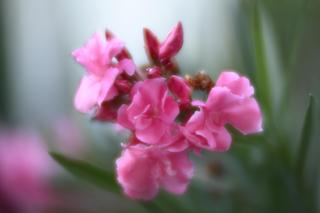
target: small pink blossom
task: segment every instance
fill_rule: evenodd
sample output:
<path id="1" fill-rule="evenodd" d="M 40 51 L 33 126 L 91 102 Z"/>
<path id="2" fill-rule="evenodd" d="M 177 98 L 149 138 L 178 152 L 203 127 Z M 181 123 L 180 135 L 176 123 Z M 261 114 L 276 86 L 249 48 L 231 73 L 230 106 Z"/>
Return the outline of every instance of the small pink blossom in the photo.
<path id="1" fill-rule="evenodd" d="M 196 111 L 185 126 L 184 133 L 185 135 L 191 143 L 198 147 L 207 149 L 213 151 L 225 151 L 229 149 L 231 142 L 231 137 L 223 125 L 230 124 L 244 134 L 256 133 L 262 131 L 262 115 L 258 104 L 252 96 L 254 93 L 253 88 L 247 78 L 241 77 L 237 74 L 233 72 L 222 72 L 218 79 L 216 86 L 211 89 L 206 103 L 199 101 L 194 101 L 193 104 L 200 107 L 200 111 Z"/>
<path id="2" fill-rule="evenodd" d="M 85 76 L 82 79 L 74 100 L 75 107 L 81 112 L 89 112 L 96 106 L 100 106 L 102 102 L 114 98 L 118 93 L 114 83 L 119 75 L 124 71 L 130 76 L 134 74 L 136 68 L 131 59 L 121 59 L 117 65 L 112 61 L 114 57 L 121 53 L 124 48 L 124 44 L 116 38 L 114 38 L 105 43 L 97 33 L 96 33 L 83 47 L 75 50 L 72 54 L 76 61 L 82 65 L 83 65 L 87 72 Z"/>
<path id="3" fill-rule="evenodd" d="M 41 140 L 37 135 L 27 132 L 11 131 L 1 132 L 0 139 L 0 192 L 2 192 L 7 199 L 7 201 L 19 208 L 24 208 L 24 212 L 29 212 L 27 209 L 43 204 L 49 201 L 51 194 L 49 188 L 49 179 L 53 174 L 55 168 L 52 160 L 49 156 Z"/>
<path id="4" fill-rule="evenodd" d="M 244 134 L 250 134 L 260 132 L 262 131 L 262 116 L 260 108 L 257 102 L 253 96 L 254 90 L 249 80 L 245 77 L 240 77 L 237 73 L 233 72 L 222 72 L 218 78 L 216 86 L 212 88 L 209 94 L 207 102 L 204 108 L 208 113 L 208 116 L 212 122 L 218 125 L 230 124 Z"/>
<path id="5" fill-rule="evenodd" d="M 200 111 L 196 111 L 191 117 L 186 124 L 184 130 L 183 128 L 183 133 L 193 146 L 198 148 L 205 149 L 211 151 L 216 151 L 220 152 L 228 150 L 231 144 L 231 137 L 227 130 L 226 130 L 224 126 L 220 125 L 214 125 L 208 121 L 205 112 L 201 109 Z"/>
<path id="6" fill-rule="evenodd" d="M 254 95 L 254 89 L 250 82 L 248 78 L 241 76 L 235 72 L 231 71 L 225 71 L 221 73 L 217 81 L 216 82 L 216 86 L 229 88 L 231 92 L 237 95 L 245 97 L 249 97 L 253 95 Z"/>
<path id="7" fill-rule="evenodd" d="M 124 190 L 125 194 L 134 199 L 138 199 L 149 200 L 155 197 L 158 192 L 160 187 L 162 187 L 167 191 L 176 194 L 183 194 L 185 191 L 193 175 L 193 166 L 188 157 L 186 152 L 172 153 L 152 146 L 148 146 L 141 144 L 136 144 L 138 145 L 129 146 L 124 149 L 120 158 L 118 158 L 116 162 L 117 178 Z"/>
<path id="8" fill-rule="evenodd" d="M 134 131 L 138 139 L 145 143 L 154 144 L 161 142 L 162 137 L 164 137 L 170 129 L 170 125 L 172 124 L 179 113 L 179 108 L 173 97 L 169 95 L 169 92 L 164 78 L 154 78 L 145 80 L 136 84 L 132 90 L 133 92 L 133 98 L 131 104 L 121 106 L 118 112 L 118 123 L 123 126 Z"/>

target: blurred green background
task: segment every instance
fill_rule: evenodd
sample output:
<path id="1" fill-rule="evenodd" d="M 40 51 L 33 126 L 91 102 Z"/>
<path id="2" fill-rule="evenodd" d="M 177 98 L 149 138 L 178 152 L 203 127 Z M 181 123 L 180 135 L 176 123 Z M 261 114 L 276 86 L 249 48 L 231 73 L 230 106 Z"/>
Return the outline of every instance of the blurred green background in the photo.
<path id="1" fill-rule="evenodd" d="M 264 134 L 245 137 L 234 131 L 234 144 L 228 153 L 206 153 L 198 159 L 194 159 L 196 166 L 196 175 L 186 195 L 179 197 L 173 197 L 163 193 L 154 202 L 147 204 L 130 201 L 119 194 L 106 192 L 67 175 L 55 182 L 57 189 L 66 200 L 70 199 L 70 204 L 50 208 L 52 212 L 173 212 L 320 212 L 319 155 L 320 151 L 319 110 L 320 88 L 320 0 L 314 0 L 164 0 L 160 1 L 152 0 L 93 0 L 89 1 L 63 0 L 1 0 L 0 5 L 0 117 L 1 125 L 35 129 L 46 138 L 49 145 L 54 139 L 53 126 L 62 119 L 68 119 L 80 130 L 82 139 L 86 142 L 86 153 L 78 157 L 101 167 L 108 171 L 113 171 L 115 158 L 119 155 L 120 144 L 127 136 L 117 136 L 112 125 L 93 122 L 73 109 L 73 99 L 80 77 L 83 73 L 82 68 L 74 62 L 70 55 L 71 51 L 80 46 L 96 31 L 112 30 L 127 46 L 137 64 L 141 64 L 147 61 L 144 51 L 142 28 L 147 26 L 162 38 L 179 20 L 184 24 L 184 45 L 177 59 L 184 74 L 204 70 L 215 78 L 221 70 L 232 69 L 250 77 L 256 89 L 256 95 L 262 106 L 264 117 Z"/>

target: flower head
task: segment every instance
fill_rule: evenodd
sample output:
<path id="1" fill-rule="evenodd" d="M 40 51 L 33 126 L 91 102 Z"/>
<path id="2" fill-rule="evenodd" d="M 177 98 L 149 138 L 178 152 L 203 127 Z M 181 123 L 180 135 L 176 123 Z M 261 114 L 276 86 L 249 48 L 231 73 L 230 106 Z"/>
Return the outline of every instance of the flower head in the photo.
<path id="1" fill-rule="evenodd" d="M 170 129 L 171 124 L 174 122 L 179 112 L 179 108 L 173 97 L 169 95 L 169 92 L 164 78 L 154 78 L 145 80 L 136 84 L 132 91 L 133 91 L 131 104 L 121 106 L 118 112 L 118 123 L 127 128 L 135 131 L 135 133 L 138 139 L 145 143 L 151 144 L 155 144 L 160 142 L 162 138 Z"/>
<path id="2" fill-rule="evenodd" d="M 36 134 L 27 132 L 17 131 L 0 132 L 0 192 L 3 193 L 7 201 L 16 207 L 23 208 L 28 212 L 26 208 L 40 205 L 48 201 L 49 201 L 51 194 L 49 188 L 49 178 L 53 175 L 54 167 L 53 162 L 47 153 L 46 149 L 42 143 L 42 141 Z"/>
<path id="3" fill-rule="evenodd" d="M 159 149 L 153 146 L 148 146 L 141 144 L 136 144 L 138 145 L 129 146 L 124 149 L 121 156 L 117 159 L 116 164 L 117 173 L 119 182 L 124 189 L 125 193 L 132 198 L 137 199 L 149 200 L 155 197 L 158 192 L 160 187 L 162 187 L 167 191 L 176 194 L 181 194 L 185 192 L 188 185 L 193 174 L 193 166 L 188 157 L 186 152 L 167 152 L 169 151 Z"/>
<path id="4" fill-rule="evenodd" d="M 229 149 L 231 142 L 231 136 L 225 128 L 225 124 L 230 124 L 244 134 L 256 133 L 261 131 L 262 117 L 260 109 L 258 104 L 252 96 L 254 93 L 253 88 L 247 78 L 241 77 L 237 74 L 233 72 L 222 72 L 217 81 L 216 86 L 212 88 L 208 96 L 206 103 L 199 101 L 193 101 L 193 104 L 200 107 L 200 111 L 196 111 L 186 124 L 184 130 L 185 135 L 191 143 L 198 147 L 207 149 L 213 151 L 225 151 Z"/>
<path id="5" fill-rule="evenodd" d="M 114 84 L 118 76 L 124 72 L 130 76 L 134 74 L 136 68 L 131 59 L 125 58 L 114 64 L 113 60 L 116 56 L 121 53 L 124 48 L 124 44 L 116 38 L 111 39 L 105 44 L 97 32 L 83 47 L 75 50 L 72 54 L 76 61 L 82 65 L 83 65 L 87 72 L 85 76 L 83 76 L 81 82 L 74 100 L 75 107 L 81 112 L 89 112 L 96 106 L 100 106 L 103 101 L 107 101 L 113 99 L 118 93 L 118 91 Z"/>
<path id="6" fill-rule="evenodd" d="M 97 34 L 93 36 L 85 46 L 77 50 L 73 54 L 77 61 L 84 66 L 87 71 L 86 75 L 83 77 L 75 99 L 76 108 L 83 112 L 88 112 L 95 108 L 94 120 L 115 122 L 130 131 L 130 137 L 127 143 L 122 145 L 123 149 L 121 156 L 116 160 L 117 179 L 123 189 L 125 194 L 132 198 L 147 200 L 154 198 L 161 187 L 174 194 L 181 194 L 185 192 L 193 173 L 193 167 L 188 157 L 190 151 L 198 153 L 203 149 L 216 152 L 226 151 L 230 148 L 232 139 L 225 125 L 231 125 L 245 135 L 262 131 L 262 115 L 258 104 L 254 97 L 254 89 L 249 80 L 231 71 L 222 72 L 215 84 L 211 76 L 202 71 L 192 76 L 180 77 L 178 66 L 174 58 L 183 46 L 183 31 L 180 21 L 171 31 L 163 42 L 160 42 L 151 30 L 144 29 L 145 48 L 151 62 L 136 68 L 127 49 L 110 31 L 106 31 L 105 35 L 107 43 L 103 42 Z M 202 91 L 207 97 L 206 101 L 193 100 L 192 94 L 194 90 Z"/>

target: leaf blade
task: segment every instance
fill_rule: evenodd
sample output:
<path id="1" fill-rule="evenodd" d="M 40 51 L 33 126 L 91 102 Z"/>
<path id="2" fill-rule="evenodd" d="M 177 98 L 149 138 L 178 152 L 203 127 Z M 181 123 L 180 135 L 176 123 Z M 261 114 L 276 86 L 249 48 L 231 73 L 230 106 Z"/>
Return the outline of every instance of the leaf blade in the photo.
<path id="1" fill-rule="evenodd" d="M 309 96 L 309 101 L 307 110 L 305 116 L 301 134 L 299 145 L 299 149 L 297 153 L 298 155 L 297 157 L 296 170 L 298 178 L 302 181 L 307 157 L 308 150 L 311 142 L 314 130 L 313 123 L 314 125 L 315 109 L 315 102 L 314 97 L 311 93 Z"/>
<path id="2" fill-rule="evenodd" d="M 98 187 L 114 193 L 120 193 L 120 189 L 115 178 L 115 177 L 114 173 L 110 172 L 108 172 L 100 168 L 83 161 L 71 159 L 61 154 L 54 152 L 49 152 L 50 156 L 65 169 L 75 176 L 76 176 Z"/>

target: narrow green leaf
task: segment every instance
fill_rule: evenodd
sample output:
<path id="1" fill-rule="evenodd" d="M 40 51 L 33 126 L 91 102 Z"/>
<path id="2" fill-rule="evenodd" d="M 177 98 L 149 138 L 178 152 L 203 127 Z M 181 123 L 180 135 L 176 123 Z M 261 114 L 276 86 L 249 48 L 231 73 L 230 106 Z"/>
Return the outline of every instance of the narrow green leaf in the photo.
<path id="1" fill-rule="evenodd" d="M 297 158 L 296 169 L 297 175 L 301 182 L 302 181 L 307 157 L 307 155 L 312 138 L 314 128 L 313 126 L 315 118 L 315 101 L 313 95 L 310 94 L 309 102 L 308 107 L 306 112 L 302 130 L 301 135 L 299 147 L 297 154 L 298 154 Z"/>
<path id="2" fill-rule="evenodd" d="M 258 97 L 267 114 L 267 118 L 271 114 L 270 91 L 270 81 L 268 73 L 267 61 L 266 54 L 266 50 L 264 40 L 262 23 L 261 19 L 261 15 L 258 1 L 254 2 L 252 26 L 253 40 L 254 48 L 256 63 L 256 77 L 255 75 L 257 85 L 257 89 Z"/>
<path id="3" fill-rule="evenodd" d="M 158 213 L 163 213 L 165 212 L 161 205 L 160 205 L 153 201 L 148 201 L 144 202 L 139 202 L 139 203 L 147 212 Z"/>
<path id="4" fill-rule="evenodd" d="M 68 171 L 72 174 L 78 177 L 99 187 L 111 192 L 118 193 L 120 192 L 120 189 L 115 179 L 115 177 L 114 173 L 110 172 L 108 172 L 102 169 L 85 162 L 79 160 L 75 160 L 67 157 L 61 154 L 53 152 L 50 152 L 50 154 L 55 161 L 57 162 Z"/>

